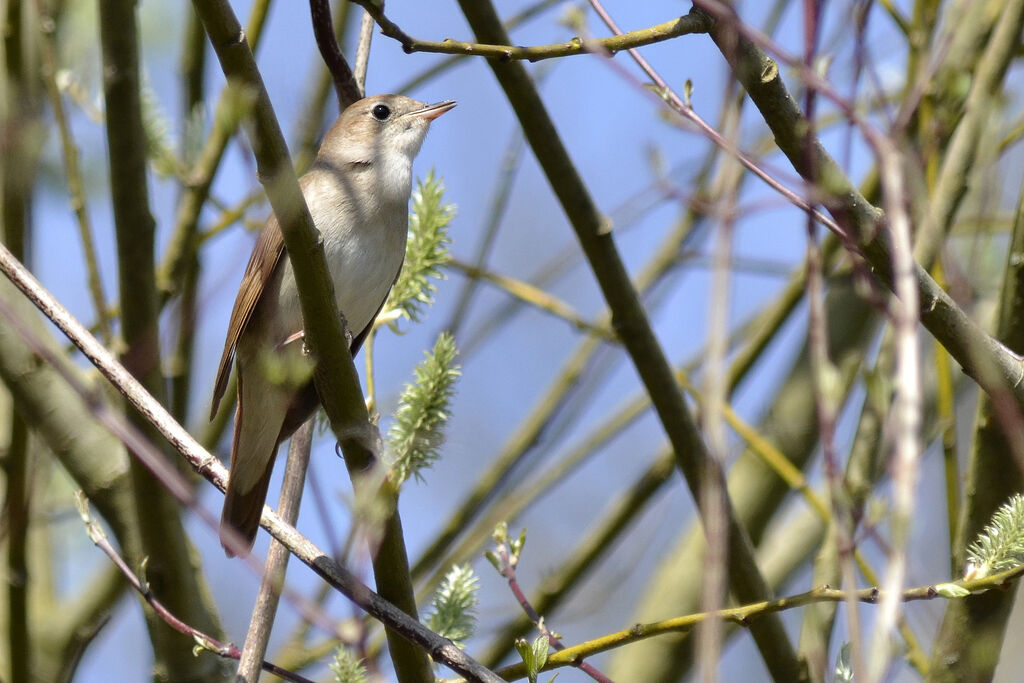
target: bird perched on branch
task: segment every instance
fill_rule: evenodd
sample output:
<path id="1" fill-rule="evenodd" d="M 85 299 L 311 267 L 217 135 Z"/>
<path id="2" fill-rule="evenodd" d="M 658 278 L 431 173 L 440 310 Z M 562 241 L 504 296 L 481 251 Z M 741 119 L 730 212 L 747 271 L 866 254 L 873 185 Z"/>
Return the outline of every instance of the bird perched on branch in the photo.
<path id="1" fill-rule="evenodd" d="M 311 169 L 299 179 L 303 195 L 321 237 L 338 307 L 352 335 L 350 350 L 355 355 L 382 307 L 402 267 L 408 228 L 408 206 L 412 183 L 412 161 L 420 149 L 431 121 L 456 106 L 453 100 L 429 105 L 400 95 L 380 95 L 364 98 L 347 107 L 325 136 Z M 271 215 L 259 236 L 247 266 L 232 311 L 215 384 L 211 413 L 212 420 L 225 391 L 233 357 L 239 377 L 229 478 L 220 525 L 221 542 L 230 557 L 240 541 L 251 549 L 257 532 L 278 446 L 309 418 L 321 403 L 302 354 L 302 319 L 295 278 L 276 217 Z"/>

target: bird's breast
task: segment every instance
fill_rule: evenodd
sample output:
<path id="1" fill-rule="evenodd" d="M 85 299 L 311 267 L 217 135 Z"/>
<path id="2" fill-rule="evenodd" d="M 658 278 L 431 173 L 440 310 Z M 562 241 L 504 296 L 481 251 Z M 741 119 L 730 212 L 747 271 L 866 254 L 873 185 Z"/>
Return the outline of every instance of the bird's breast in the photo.
<path id="1" fill-rule="evenodd" d="M 369 324 L 388 294 L 404 258 L 408 226 L 407 207 L 394 208 L 390 211 L 353 211 L 349 206 L 327 207 L 318 202 L 309 202 L 314 221 L 320 233 L 330 275 L 333 282 L 336 304 L 345 317 L 352 335 L 356 336 Z M 301 312 L 291 262 L 284 258 L 280 275 L 278 294 L 279 325 L 275 335 L 282 340 L 302 328 Z"/>

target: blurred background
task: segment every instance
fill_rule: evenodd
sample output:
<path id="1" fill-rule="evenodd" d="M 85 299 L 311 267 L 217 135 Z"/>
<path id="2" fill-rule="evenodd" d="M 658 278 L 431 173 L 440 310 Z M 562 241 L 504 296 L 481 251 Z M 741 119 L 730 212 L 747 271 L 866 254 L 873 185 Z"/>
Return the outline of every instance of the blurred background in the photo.
<path id="1" fill-rule="evenodd" d="M 499 472 L 484 513 L 528 532 L 518 576 L 528 596 L 552 585 L 644 473 L 669 452 L 663 429 L 649 406 L 621 426 L 615 421 L 645 395 L 628 355 L 557 314 L 519 300 L 506 288 L 453 266 L 437 284 L 436 302 L 422 321 L 379 331 L 374 352 L 378 407 L 385 428 L 415 365 L 444 328 L 454 331 L 462 367 L 440 462 L 403 488 L 399 507 L 413 564 L 434 542 L 471 490 L 505 453 L 520 453 L 518 465 Z M 528 64 L 562 139 L 599 208 L 610 220 L 620 253 L 635 278 L 660 259 L 668 263 L 643 294 L 648 314 L 669 361 L 688 370 L 695 387 L 705 381 L 709 320 L 724 302 L 735 352 L 758 328 L 745 325 L 777 302 L 805 261 L 808 225 L 804 214 L 749 173 L 739 180 L 708 139 L 664 106 L 627 54 L 586 55 Z M 567 220 L 485 60 L 405 52 L 397 42 L 378 33 L 373 37 L 366 92 L 403 92 L 422 101 L 458 100 L 458 108 L 434 122 L 413 170 L 417 178 L 435 170 L 457 212 L 449 230 L 454 260 L 534 285 L 583 320 L 607 328 L 605 303 Z M 644 621 L 682 615 L 669 595 L 683 590 L 665 577 L 681 577 L 698 596 L 700 553 L 691 555 L 696 506 L 678 471 L 667 470 L 644 498 L 629 503 L 619 531 L 603 540 L 546 621 L 570 645 Z M 1012 135 L 1020 116 L 1020 69 L 1012 63 L 983 141 L 968 192 L 943 253 L 954 297 L 979 320 L 989 321 L 997 295 L 1022 164 Z M 186 425 L 195 435 L 206 429 L 211 389 L 235 293 L 257 233 L 267 214 L 248 141 L 235 136 L 215 177 L 199 228 L 208 230 L 253 193 L 242 219 L 203 240 Z M 908 84 L 908 40 L 895 17 L 914 17 L 915 3 L 824 3 L 815 67 L 882 129 L 887 128 Z M 118 291 L 95 3 L 66 3 L 57 36 L 59 79 L 83 171 L 103 288 L 111 298 Z M 807 303 L 800 297 L 729 398 L 736 414 L 791 456 L 794 442 L 807 443 L 803 470 L 814 489 L 826 495 L 812 401 L 802 422 L 782 415 L 787 401 L 810 401 L 806 388 L 782 392 L 806 353 Z M 640 50 L 676 93 L 692 83 L 692 107 L 790 188 L 805 190 L 754 108 L 745 104 L 735 130 L 721 118 L 741 94 L 720 53 L 707 35 L 687 35 Z M 151 115 L 162 122 L 172 150 L 200 141 L 225 79 L 213 53 L 206 50 L 203 114 L 183 115 L 182 55 L 192 8 L 187 4 L 146 2 L 138 6 L 143 76 Z M 84 323 L 95 320 L 83 256 L 61 166 L 61 141 L 52 128 L 44 134 L 27 263 L 44 285 Z M 304 2 L 273 2 L 255 55 L 276 113 L 294 151 L 310 114 L 313 93 L 324 72 Z M 950 547 L 940 418 L 928 410 L 906 585 L 915 586 L 950 579 Z M 761 514 L 760 554 L 781 596 L 814 586 L 810 567 L 826 530 L 800 495 L 790 494 Z M 75 681 L 146 680 L 153 660 L 137 599 L 126 595 L 82 659 Z M 457 560 L 472 562 L 481 584 L 477 631 L 466 647 L 473 656 L 517 660 L 494 641 L 521 612 L 504 581 L 482 557 L 486 535 L 448 548 L 423 572 L 419 586 Z M 308 489 L 297 527 L 325 549 L 347 531 L 351 487 L 330 435 L 321 433 L 314 444 Z M 260 577 L 224 555 L 214 530 L 187 512 L 184 517 L 230 641 L 242 643 Z M 510 34 L 518 45 L 538 45 L 609 34 L 586 3 L 500 0 L 496 5 L 503 19 L 533 10 Z M 834 440 L 842 468 L 853 445 L 882 331 L 877 309 L 867 308 L 872 321 L 830 330 L 863 365 L 844 389 Z M 589 659 L 619 681 L 678 680 L 693 675 L 675 640 L 659 639 Z M 109 560 L 91 546 L 76 515 L 65 509 L 55 517 L 53 566 L 62 595 L 74 595 Z M 473 40 L 457 4 L 390 1 L 387 16 L 416 38 Z M 817 111 L 822 141 L 856 185 L 871 175 L 876 160 L 860 135 L 821 97 Z M 748 25 L 765 28 L 791 55 L 804 55 L 804 2 L 742 3 L 737 10 Z M 886 444 L 878 438 L 880 475 L 855 540 L 869 562 L 884 570 L 890 488 L 884 475 Z M 606 7 L 625 32 L 650 26 L 689 12 L 689 2 L 607 0 Z M 154 171 L 149 180 L 159 262 L 170 239 L 181 194 L 181 179 Z M 764 680 L 769 676 L 747 631 L 729 638 L 719 669 L 722 680 Z M 928 654 L 945 610 L 945 601 L 904 605 L 905 622 Z M 972 383 L 955 379 L 960 462 L 967 457 L 977 395 Z M 728 292 L 716 300 L 712 284 L 716 239 L 731 229 Z M 177 342 L 181 302 L 174 298 L 161 315 L 161 347 L 169 359 Z M 294 606 L 283 600 L 268 656 L 289 639 L 301 620 Z M 315 595 L 321 582 L 304 566 L 292 561 L 287 583 L 302 594 Z M 362 11 L 351 7 L 342 46 L 351 60 Z M 827 661 L 851 638 L 840 606 Z M 934 36 L 948 35 L 958 3 L 930 3 L 941 7 Z M 929 396 L 934 396 L 933 340 L 921 334 Z M 725 466 L 745 458 L 745 441 L 729 430 Z M 356 612 L 344 599 L 333 595 L 324 610 L 339 621 Z M 898 656 L 888 680 L 916 680 L 920 673 Z M 832 265 L 825 287 L 849 289 L 854 276 Z M 365 548 L 349 556 L 350 567 L 373 584 Z M 216 515 L 222 494 L 200 482 L 201 504 Z M 937 128 L 913 132 L 909 146 L 932 153 L 920 140 L 943 140 Z M 1000 680 L 1011 680 L 1018 653 L 1007 647 Z M 783 64 L 783 78 L 802 103 L 801 79 Z M 930 59 L 941 64 L 951 44 L 935 37 Z M 782 614 L 795 642 L 803 609 Z M 318 127 L 321 134 L 338 113 L 331 96 Z M 542 490 L 537 483 L 572 459 L 575 464 Z M 662 670 L 639 673 L 642 659 L 661 660 Z M 860 609 L 863 632 L 870 635 L 874 611 Z M 559 681 L 590 680 L 577 670 L 563 669 Z M 977 2 L 974 11 L 992 14 L 1003 3 Z M 231 3 L 244 26 L 251 3 Z M 575 379 L 565 380 L 567 365 L 585 359 Z M 488 530 L 476 519 L 458 539 Z M 261 531 L 254 552 L 265 555 L 269 537 Z M 328 656 L 306 673 L 323 678 Z M 1015 616 L 1005 642 L 1013 643 L 1021 625 Z M 230 429 L 216 451 L 224 459 L 230 447 Z M 282 468 L 279 464 L 269 498 L 275 501 Z M 58 474 L 57 490 L 75 486 Z M 761 479 L 778 476 L 760 465 Z"/>

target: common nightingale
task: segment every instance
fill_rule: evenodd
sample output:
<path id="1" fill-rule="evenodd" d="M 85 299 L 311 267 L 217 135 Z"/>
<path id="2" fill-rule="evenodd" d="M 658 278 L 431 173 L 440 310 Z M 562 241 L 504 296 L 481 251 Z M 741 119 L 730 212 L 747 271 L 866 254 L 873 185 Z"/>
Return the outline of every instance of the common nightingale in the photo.
<path id="1" fill-rule="evenodd" d="M 320 233 L 338 305 L 352 335 L 350 351 L 355 355 L 383 305 L 404 261 L 413 160 L 419 151 L 431 121 L 456 106 L 453 100 L 429 105 L 401 95 L 377 95 L 360 100 L 346 108 L 326 134 L 311 169 L 300 178 L 300 186 L 314 222 Z M 248 263 L 233 308 L 214 389 L 211 420 L 226 389 L 233 356 L 238 374 L 238 395 L 228 483 L 220 525 L 221 542 L 230 557 L 234 554 L 227 539 L 234 534 L 251 548 L 257 531 L 278 446 L 314 413 L 320 401 L 311 378 L 297 383 L 287 379 L 289 363 L 301 357 L 302 320 L 295 279 L 276 217 L 271 214 L 260 234 Z"/>

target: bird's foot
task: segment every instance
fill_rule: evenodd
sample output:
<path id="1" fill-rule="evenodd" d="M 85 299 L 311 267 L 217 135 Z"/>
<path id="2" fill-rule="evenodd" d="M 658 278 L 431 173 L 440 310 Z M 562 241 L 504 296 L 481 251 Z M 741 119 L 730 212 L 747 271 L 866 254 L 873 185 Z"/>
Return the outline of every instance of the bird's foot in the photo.
<path id="1" fill-rule="evenodd" d="M 337 457 L 344 457 L 342 441 L 355 440 L 365 449 L 370 452 L 379 460 L 383 447 L 383 442 L 382 437 L 375 421 L 370 420 L 360 427 L 353 429 L 334 445 Z"/>

